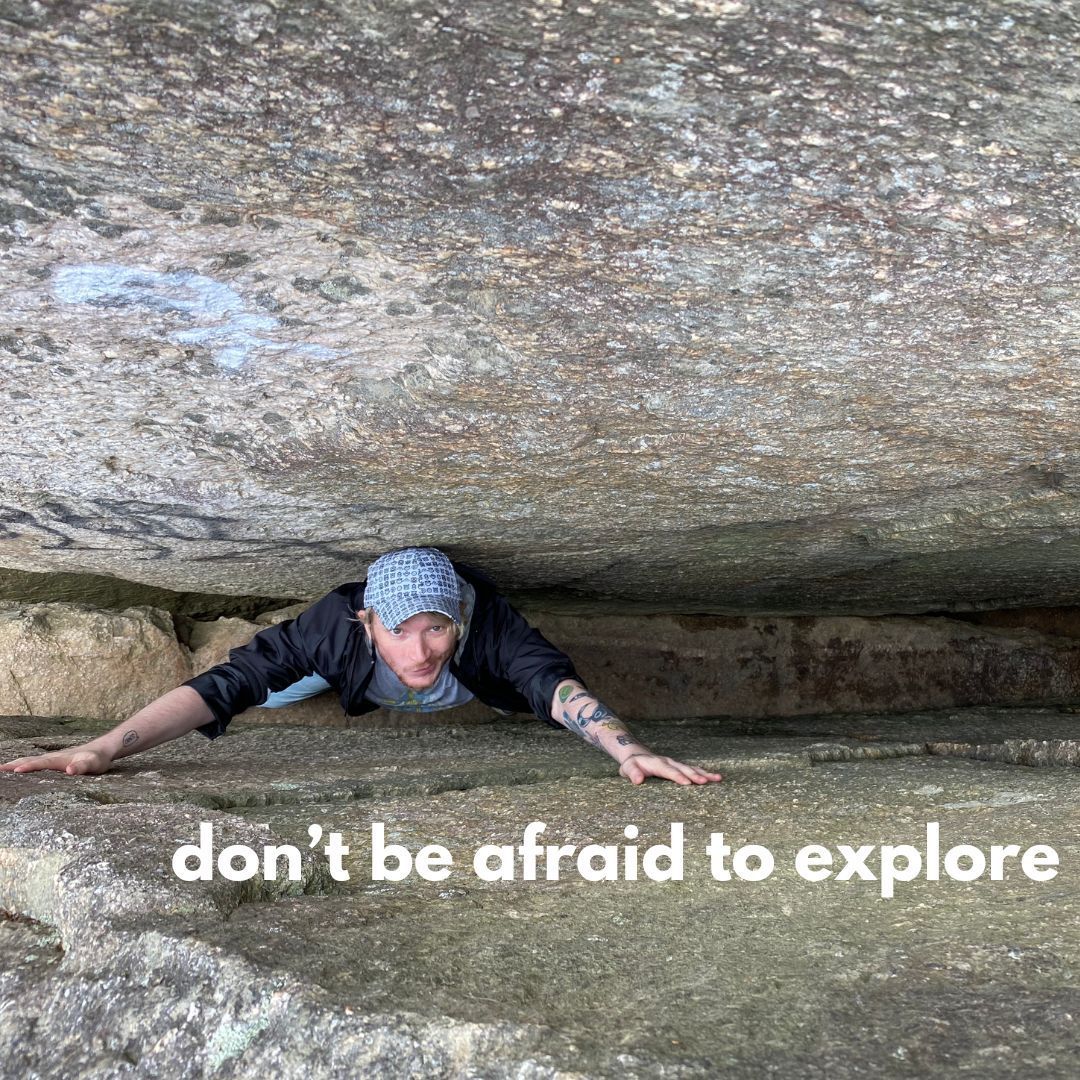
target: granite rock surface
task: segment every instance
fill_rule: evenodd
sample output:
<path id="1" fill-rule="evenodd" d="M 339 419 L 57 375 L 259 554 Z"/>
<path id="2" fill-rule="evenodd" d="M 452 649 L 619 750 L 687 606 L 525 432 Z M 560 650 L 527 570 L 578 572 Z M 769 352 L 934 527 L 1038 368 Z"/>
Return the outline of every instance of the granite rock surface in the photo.
<path id="1" fill-rule="evenodd" d="M 189 651 L 178 641 L 168 613 L 152 608 L 131 608 L 118 613 L 59 603 L 24 605 L 0 602 L 0 713 L 46 716 L 80 715 L 120 721 L 192 675 Z"/>
<path id="2" fill-rule="evenodd" d="M 1030 731 L 1077 760 L 1076 716 L 1049 710 L 967 710 L 891 717 L 816 717 L 770 725 L 677 723 L 642 727 L 658 748 L 724 771 L 724 783 L 691 789 L 651 782 L 638 789 L 616 778 L 612 764 L 566 734 L 508 722 L 481 732 L 247 731 L 206 744 L 191 736 L 126 761 L 105 777 L 0 776 L 0 1045 L 11 1075 L 234 1077 L 712 1077 L 1072 1076 L 1074 1039 L 1079 800 L 1073 770 L 963 758 L 965 747 L 999 748 Z M 1000 879 L 911 876 L 886 900 L 877 876 L 839 878 L 841 846 L 871 845 L 866 872 L 881 871 L 880 845 L 905 843 L 925 852 L 928 822 L 938 822 L 942 846 L 1049 845 L 1058 856 L 1057 874 L 1033 880 L 1012 861 Z M 295 877 L 180 881 L 172 871 L 173 852 L 196 838 L 206 821 L 213 860 L 228 845 L 293 845 L 298 853 Z M 629 825 L 636 826 L 639 866 L 647 846 L 672 842 L 672 822 L 684 824 L 682 879 L 590 880 L 575 854 L 586 844 L 613 845 L 625 867 Z M 481 844 L 516 845 L 534 820 L 547 826 L 542 842 L 572 846 L 554 878 L 482 880 L 471 862 Z M 453 860 L 444 880 L 374 880 L 372 829 L 411 851 L 439 843 Z M 758 843 L 775 857 L 774 873 L 759 880 L 715 878 L 703 846 L 720 831 L 731 849 Z M 794 852 L 814 842 L 833 851 L 833 876 L 810 882 L 792 872 Z M 313 824 L 342 836 L 348 880 L 336 880 L 323 849 L 310 841 Z M 42 738 L 0 722 L 0 749 L 26 749 Z"/>
<path id="3" fill-rule="evenodd" d="M 170 590 L 308 598 L 359 575 L 375 553 L 403 543 L 435 542 L 492 570 L 503 584 L 625 609 L 866 614 L 1078 602 L 1077 412 L 1076 21 L 1070 7 L 1031 0 L 960 6 L 948 0 L 858 1 L 635 0 L 628 4 L 376 3 L 31 2 L 0 7 L 0 282 L 1 564 L 20 571 L 104 574 Z"/>

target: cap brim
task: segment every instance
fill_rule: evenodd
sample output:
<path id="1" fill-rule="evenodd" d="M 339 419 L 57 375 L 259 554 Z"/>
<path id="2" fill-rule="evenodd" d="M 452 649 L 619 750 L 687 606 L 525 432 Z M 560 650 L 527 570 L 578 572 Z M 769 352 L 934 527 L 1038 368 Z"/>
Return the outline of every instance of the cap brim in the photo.
<path id="1" fill-rule="evenodd" d="M 454 602 L 444 597 L 429 597 L 410 598 L 407 604 L 386 606 L 382 611 L 377 604 L 375 610 L 384 626 L 394 629 L 413 616 L 422 613 L 443 614 L 455 623 L 460 625 L 462 620 L 459 602 L 456 606 Z M 395 620 L 391 625 L 390 619 Z"/>

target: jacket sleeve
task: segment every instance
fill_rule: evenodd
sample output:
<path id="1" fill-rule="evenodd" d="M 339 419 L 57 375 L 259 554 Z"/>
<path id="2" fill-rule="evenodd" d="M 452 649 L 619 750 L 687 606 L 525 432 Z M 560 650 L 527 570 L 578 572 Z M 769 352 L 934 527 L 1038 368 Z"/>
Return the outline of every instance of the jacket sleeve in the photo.
<path id="1" fill-rule="evenodd" d="M 183 684 L 192 687 L 202 696 L 214 717 L 213 721 L 196 729 L 211 739 L 220 736 L 234 716 L 265 701 L 270 693 L 284 689 L 304 677 L 315 673 L 327 676 L 328 672 L 319 671 L 319 647 L 326 636 L 326 628 L 331 620 L 345 618 L 346 613 L 337 594 L 331 593 L 296 618 L 267 628 L 257 633 L 250 642 L 230 651 L 229 660 L 210 669 Z"/>
<path id="2" fill-rule="evenodd" d="M 569 657 L 550 642 L 500 595 L 493 593 L 491 614 L 494 648 L 493 666 L 501 678 L 512 684 L 527 701 L 537 717 L 554 727 L 563 727 L 550 716 L 556 686 L 565 679 L 574 679 L 584 684 Z"/>

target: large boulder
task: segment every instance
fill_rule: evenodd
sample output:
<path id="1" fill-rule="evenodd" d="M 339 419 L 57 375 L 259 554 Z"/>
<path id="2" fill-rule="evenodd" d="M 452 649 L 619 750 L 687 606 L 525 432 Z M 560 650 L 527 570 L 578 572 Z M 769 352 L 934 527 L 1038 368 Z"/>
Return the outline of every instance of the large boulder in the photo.
<path id="1" fill-rule="evenodd" d="M 620 4 L 285 4 L 18 4 L 0 23 L 4 125 L 0 162 L 2 412 L 10 433 L 0 452 L 6 568 L 108 574 L 170 589 L 305 598 L 359 575 L 372 555 L 402 542 L 437 542 L 492 569 L 504 584 L 644 610 L 871 613 L 1080 601 L 1077 482 L 1075 25 L 1068 10 L 1036 0 L 994 5 L 702 1 Z"/>
<path id="2" fill-rule="evenodd" d="M 80 716 L 120 721 L 192 675 L 189 654 L 176 638 L 171 617 L 165 612 L 147 607 L 111 612 L 58 603 L 35 605 L 0 604 L 0 714 L 50 716 Z"/>

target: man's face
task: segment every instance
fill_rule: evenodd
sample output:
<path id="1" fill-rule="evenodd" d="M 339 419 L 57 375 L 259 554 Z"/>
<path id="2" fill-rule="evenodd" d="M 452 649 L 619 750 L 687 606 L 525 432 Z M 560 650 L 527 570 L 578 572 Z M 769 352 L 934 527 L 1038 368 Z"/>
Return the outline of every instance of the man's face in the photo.
<path id="1" fill-rule="evenodd" d="M 421 690 L 431 687 L 437 680 L 444 666 L 452 656 L 457 645 L 452 620 L 440 613 L 419 613 L 411 617 L 394 629 L 387 629 L 373 610 L 368 629 L 378 654 L 403 684 L 410 689 Z"/>

